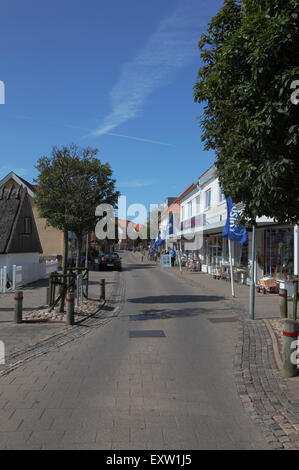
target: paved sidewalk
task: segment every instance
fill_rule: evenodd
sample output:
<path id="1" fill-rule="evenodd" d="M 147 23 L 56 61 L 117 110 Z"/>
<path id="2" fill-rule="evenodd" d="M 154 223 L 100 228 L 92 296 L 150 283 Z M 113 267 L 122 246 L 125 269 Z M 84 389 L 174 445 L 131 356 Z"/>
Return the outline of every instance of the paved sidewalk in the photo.
<path id="1" fill-rule="evenodd" d="M 181 274 L 178 267 L 168 269 L 169 275 L 181 278 L 182 282 L 198 286 L 199 292 L 218 296 L 230 300 L 232 313 L 238 313 L 240 318 L 239 336 L 236 346 L 236 352 L 234 364 L 236 385 L 242 404 L 255 423 L 259 424 L 262 431 L 271 449 L 299 449 L 299 376 L 291 379 L 286 379 L 282 376 L 280 350 L 276 335 L 271 326 L 271 321 L 280 319 L 279 302 L 279 296 L 274 294 L 255 294 L 255 320 L 249 320 L 249 295 L 250 291 L 249 286 L 235 285 L 235 298 L 231 297 L 230 283 L 223 280 L 215 280 L 209 275 L 204 273 L 190 272 L 183 270 Z M 135 257 L 141 262 L 141 255 L 136 252 Z M 158 264 L 156 269 L 165 269 Z M 289 310 L 292 311 L 290 301 Z"/>
<path id="2" fill-rule="evenodd" d="M 221 296 L 231 299 L 232 304 L 242 308 L 242 313 L 249 318 L 249 300 L 250 290 L 249 286 L 238 284 L 240 283 L 235 283 L 235 298 L 232 297 L 231 292 L 231 283 L 224 280 L 213 279 L 211 275 L 200 272 L 189 272 L 183 268 L 181 273 L 178 266 L 171 268 L 162 268 L 159 263 L 155 263 L 147 260 L 145 261 L 157 265 L 158 268 L 163 269 L 168 269 L 170 274 L 179 277 L 193 284 L 193 285 L 198 284 L 199 288 L 202 293 L 211 291 L 216 292 Z M 255 292 L 255 319 L 280 318 L 279 297 L 277 294 L 264 294 Z M 141 253 L 135 253 L 135 257 L 141 262 Z M 291 301 L 289 301 L 289 311 L 291 311 Z"/>
<path id="3" fill-rule="evenodd" d="M 63 339 L 65 335 L 72 335 L 74 328 L 80 330 L 80 334 L 85 329 L 80 324 L 73 327 L 66 326 L 65 321 L 24 321 L 20 324 L 15 324 L 13 320 L 14 311 L 13 304 L 14 293 L 10 292 L 5 294 L 0 294 L 0 340 L 4 342 L 5 346 L 5 365 L 0 365 L 0 374 L 13 366 L 17 362 L 36 354 L 37 350 L 42 349 L 43 353 L 52 348 L 54 343 L 64 343 L 66 339 Z M 91 271 L 89 283 L 89 297 L 90 301 L 85 301 L 81 309 L 85 313 L 75 317 L 80 318 L 79 322 L 84 322 L 93 314 L 104 306 L 104 302 L 99 299 L 100 290 L 99 285 L 100 279 L 105 278 L 106 282 L 106 299 L 110 298 L 117 287 L 118 281 L 118 273 L 111 271 Z M 45 306 L 45 296 L 46 288 L 48 284 L 48 280 L 41 280 L 31 285 L 22 287 L 24 298 L 23 302 L 24 310 L 23 317 L 35 312 Z M 109 309 L 107 304 L 103 311 Z"/>
<path id="4" fill-rule="evenodd" d="M 120 274 L 124 296 L 119 308 L 110 313 L 113 319 L 103 328 L 95 328 L 92 333 L 23 365 L 0 379 L 0 449 L 86 449 L 135 450 L 142 449 L 168 451 L 200 449 L 208 450 L 235 449 L 270 449 L 257 425 L 250 420 L 239 399 L 234 381 L 233 359 L 238 336 L 237 319 L 233 325 L 225 321 L 220 327 L 214 320 L 232 318 L 228 302 L 216 296 L 197 295 L 197 288 L 184 284 L 162 271 L 146 263 L 142 265 L 132 257 L 125 255 L 124 272 Z M 164 336 L 152 334 L 158 331 L 163 332 Z"/>

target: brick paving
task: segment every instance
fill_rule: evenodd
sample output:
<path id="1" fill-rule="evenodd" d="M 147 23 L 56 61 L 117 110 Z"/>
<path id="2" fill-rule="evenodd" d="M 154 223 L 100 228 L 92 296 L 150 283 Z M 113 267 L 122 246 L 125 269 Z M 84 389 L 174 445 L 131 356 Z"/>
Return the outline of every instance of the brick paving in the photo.
<path id="1" fill-rule="evenodd" d="M 91 272 L 89 288 L 89 301 L 85 300 L 80 307 L 75 309 L 75 326 L 65 326 L 65 313 L 60 321 L 43 321 L 44 319 L 39 318 L 40 306 L 36 309 L 32 307 L 23 312 L 23 322 L 19 324 L 15 324 L 12 320 L 11 305 L 13 294 L 10 293 L 0 297 L 2 307 L 1 312 L 1 328 L 0 339 L 5 343 L 5 364 L 0 366 L 0 375 L 6 374 L 25 362 L 39 356 L 43 355 L 52 350 L 78 338 L 79 337 L 88 333 L 94 328 L 102 325 L 109 321 L 110 314 L 119 300 L 119 294 L 118 292 L 121 287 L 118 282 L 119 272 Z M 24 299 L 33 305 L 30 295 L 34 288 L 34 300 L 38 305 L 44 294 L 44 282 L 42 281 L 24 289 Z M 98 283 L 101 278 L 106 278 L 106 302 L 99 300 L 99 288 Z"/>
<path id="2" fill-rule="evenodd" d="M 102 328 L 92 328 L 92 334 L 77 339 L 23 364 L 0 379 L 0 449 L 163 449 L 168 450 L 191 449 L 270 449 L 256 423 L 249 419 L 239 399 L 234 381 L 233 359 L 235 343 L 237 339 L 237 323 L 210 323 L 209 318 L 231 317 L 228 302 L 214 295 L 197 296 L 197 288 L 184 285 L 149 265 L 141 266 L 128 258 L 128 264 L 120 276 L 124 282 L 118 301 L 123 299 L 123 307 L 109 312 L 115 319 Z M 129 332 L 133 330 L 164 330 L 164 338 L 130 338 Z M 149 315 L 149 319 L 132 322 L 131 315 Z"/>
<path id="3" fill-rule="evenodd" d="M 94 396 L 90 410 L 84 399 L 84 379 L 88 382 L 90 396 L 98 390 L 100 377 L 93 382 L 93 375 L 88 374 L 91 360 L 96 372 L 101 355 L 94 359 L 94 351 L 80 339 L 117 315 L 117 307 L 123 300 L 124 283 L 115 281 L 116 289 L 111 290 L 110 303 L 106 311 L 89 317 L 82 327 L 68 327 L 31 347 L 18 352 L 20 356 L 12 357 L 2 372 L 0 401 L 1 421 L 0 441 L 3 448 L 23 448 L 26 442 L 26 448 L 57 448 L 57 442 L 61 441 L 61 448 L 109 448 L 113 449 L 140 448 L 156 448 L 160 444 L 161 448 L 189 448 L 191 441 L 194 448 L 212 448 L 210 440 L 216 438 L 218 427 L 218 414 L 213 415 L 213 410 L 204 401 L 208 395 L 202 392 L 202 399 L 198 401 L 199 390 L 196 382 L 196 393 L 199 416 L 195 419 L 192 389 L 188 390 L 178 388 L 173 398 L 187 400 L 183 407 L 179 407 L 169 401 L 169 391 L 173 388 L 172 366 L 181 360 L 180 354 L 166 356 L 166 351 L 144 350 L 144 346 L 133 355 L 129 355 L 123 374 L 118 375 L 112 395 L 105 382 L 101 383 L 103 396 Z M 250 322 L 244 299 L 246 287 L 237 286 L 237 299 L 231 299 L 227 294 L 229 287 L 225 282 L 212 280 L 207 276 L 194 276 L 190 273 L 180 275 L 175 269 L 170 272 L 170 276 L 180 277 L 182 281 L 197 287 L 215 301 L 221 299 L 218 311 L 236 315 L 242 321 L 233 324 L 239 329 L 235 350 L 233 375 L 242 406 L 263 435 L 269 449 L 299 449 L 299 402 L 290 391 L 290 381 L 282 378 L 274 357 L 272 338 L 262 317 L 264 308 L 266 318 L 271 318 L 269 311 L 274 314 L 274 296 L 263 296 L 262 307 L 258 312 L 258 319 Z M 219 436 L 220 447 L 229 448 L 233 445 L 243 448 L 254 438 L 253 427 L 248 441 L 232 442 L 227 435 L 227 443 L 221 429 Z M 86 376 L 76 376 L 82 355 L 78 347 L 84 347 L 86 354 Z M 169 380 L 164 391 L 160 377 L 156 384 L 149 379 L 153 367 Z M 104 343 L 102 349 L 111 361 L 116 353 L 108 336 L 106 350 Z M 55 385 L 61 362 L 69 360 L 69 365 L 60 379 L 58 374 L 59 388 Z M 239 416 L 236 427 L 236 416 L 232 414 L 232 429 L 243 429 L 245 422 Z M 44 407 L 40 401 L 41 394 L 44 400 L 51 398 L 51 406 Z M 255 440 L 253 447 L 266 448 L 260 439 Z M 44 368 L 44 380 L 42 373 L 36 374 L 36 365 Z M 158 386 L 159 408 L 153 400 Z M 63 357 L 58 356 L 59 346 L 65 346 Z M 99 347 L 95 335 L 91 335 L 94 347 Z M 204 427 L 209 433 L 209 440 L 202 434 Z M 72 423 L 77 424 L 81 424 L 74 433 Z M 75 338 L 77 352 L 71 345 Z M 106 413 L 106 408 L 113 411 L 113 416 Z M 101 367 L 105 368 L 105 359 L 103 355 Z M 35 367 L 31 366 L 29 361 L 34 358 Z M 176 412 L 176 417 L 172 417 L 172 407 Z M 105 370 L 106 375 L 109 381 L 109 369 Z M 132 271 L 132 279 L 139 276 Z M 214 334 L 222 334 L 217 327 Z M 43 359 L 49 352 L 50 360 Z M 120 331 L 119 342 L 124 340 Z M 150 357 L 152 362 L 143 362 Z M 33 430 L 38 422 L 38 431 Z M 15 367 L 21 372 L 16 375 Z M 229 415 L 225 415 L 225 419 L 229 421 Z M 95 421 L 96 430 L 91 424 Z M 222 324 L 221 331 L 226 331 Z M 266 306 L 268 300 L 269 312 Z M 186 441 L 182 440 L 184 434 Z"/>
<path id="4" fill-rule="evenodd" d="M 299 401 L 293 394 L 288 385 L 288 380 L 283 378 L 274 358 L 272 338 L 263 320 L 245 321 L 240 328 L 239 337 L 236 347 L 235 366 L 235 378 L 240 398 L 244 407 L 254 421 L 260 425 L 262 432 L 271 448 L 276 449 L 299 449 Z"/>
<path id="5" fill-rule="evenodd" d="M 208 275 L 200 273 L 192 273 L 185 271 L 179 272 L 178 267 L 168 272 L 183 280 L 203 288 L 205 292 L 221 295 L 230 300 L 232 312 L 236 312 L 242 320 L 239 325 L 239 337 L 237 343 L 234 364 L 236 384 L 239 396 L 244 408 L 254 422 L 258 424 L 270 448 L 292 450 L 299 449 L 299 377 L 288 379 L 283 378 L 275 359 L 273 340 L 264 320 L 268 318 L 268 324 L 272 329 L 277 345 L 277 351 L 281 354 L 281 339 L 280 335 L 281 325 L 279 318 L 279 300 L 277 295 L 268 295 L 256 294 L 256 311 L 255 320 L 249 320 L 248 308 L 249 300 L 249 288 L 245 286 L 235 285 L 236 296 L 235 300 L 230 297 L 230 285 L 224 281 L 216 281 Z"/>

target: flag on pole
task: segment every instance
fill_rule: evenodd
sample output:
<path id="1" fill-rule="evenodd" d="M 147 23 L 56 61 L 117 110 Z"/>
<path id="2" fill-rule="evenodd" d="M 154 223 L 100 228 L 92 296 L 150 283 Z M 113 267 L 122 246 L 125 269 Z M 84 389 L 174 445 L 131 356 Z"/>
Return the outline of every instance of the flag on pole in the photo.
<path id="1" fill-rule="evenodd" d="M 165 230 L 162 233 L 160 239 L 160 235 L 158 231 L 157 233 L 155 242 L 153 246 L 152 245 L 153 239 L 151 242 L 150 251 L 149 249 L 149 254 L 153 254 L 157 247 L 161 246 L 165 241 L 167 236 L 168 235 L 173 234 L 173 214 L 171 214 L 169 218 L 169 220 Z"/>
<path id="2" fill-rule="evenodd" d="M 153 238 L 150 242 L 149 253 L 149 255 L 152 255 L 154 251 L 153 248 L 154 241 Z"/>
<path id="3" fill-rule="evenodd" d="M 169 220 L 165 230 L 163 232 L 161 236 L 161 241 L 160 239 L 159 245 L 163 244 L 166 239 L 167 236 L 173 234 L 173 214 L 171 214 L 169 218 Z"/>
<path id="4" fill-rule="evenodd" d="M 226 201 L 227 205 L 227 217 L 226 224 L 223 230 L 222 235 L 223 237 L 241 244 L 243 245 L 248 240 L 247 233 L 246 229 L 242 226 L 239 223 L 240 216 L 236 207 L 233 203 L 231 197 L 228 197 Z"/>

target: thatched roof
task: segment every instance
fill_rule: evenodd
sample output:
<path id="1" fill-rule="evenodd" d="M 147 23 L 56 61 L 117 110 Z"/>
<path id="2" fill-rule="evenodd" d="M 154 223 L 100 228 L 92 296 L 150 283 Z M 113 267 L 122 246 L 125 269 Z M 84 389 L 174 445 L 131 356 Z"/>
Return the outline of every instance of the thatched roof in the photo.
<path id="1" fill-rule="evenodd" d="M 12 186 L 6 189 L 2 188 L 0 190 L 0 253 L 5 253 L 8 241 L 10 237 L 15 219 L 20 205 L 20 199 L 22 188 L 20 187 L 16 189 Z"/>
<path id="2" fill-rule="evenodd" d="M 13 185 L 8 188 L 0 187 L 0 253 L 23 252 L 42 252 L 41 246 L 33 215 L 31 206 L 26 188 L 21 186 L 17 188 Z M 23 230 L 23 217 L 30 217 L 32 220 L 32 233 L 26 235 Z"/>

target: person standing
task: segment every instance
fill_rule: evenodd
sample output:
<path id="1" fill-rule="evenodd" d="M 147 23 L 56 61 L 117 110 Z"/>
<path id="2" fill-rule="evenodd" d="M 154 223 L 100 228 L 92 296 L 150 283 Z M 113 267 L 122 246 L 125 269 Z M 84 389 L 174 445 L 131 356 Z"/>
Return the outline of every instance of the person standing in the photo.
<path id="1" fill-rule="evenodd" d="M 176 253 L 174 249 L 173 248 L 170 250 L 171 264 L 173 268 L 174 266 L 174 265 L 176 257 Z"/>

